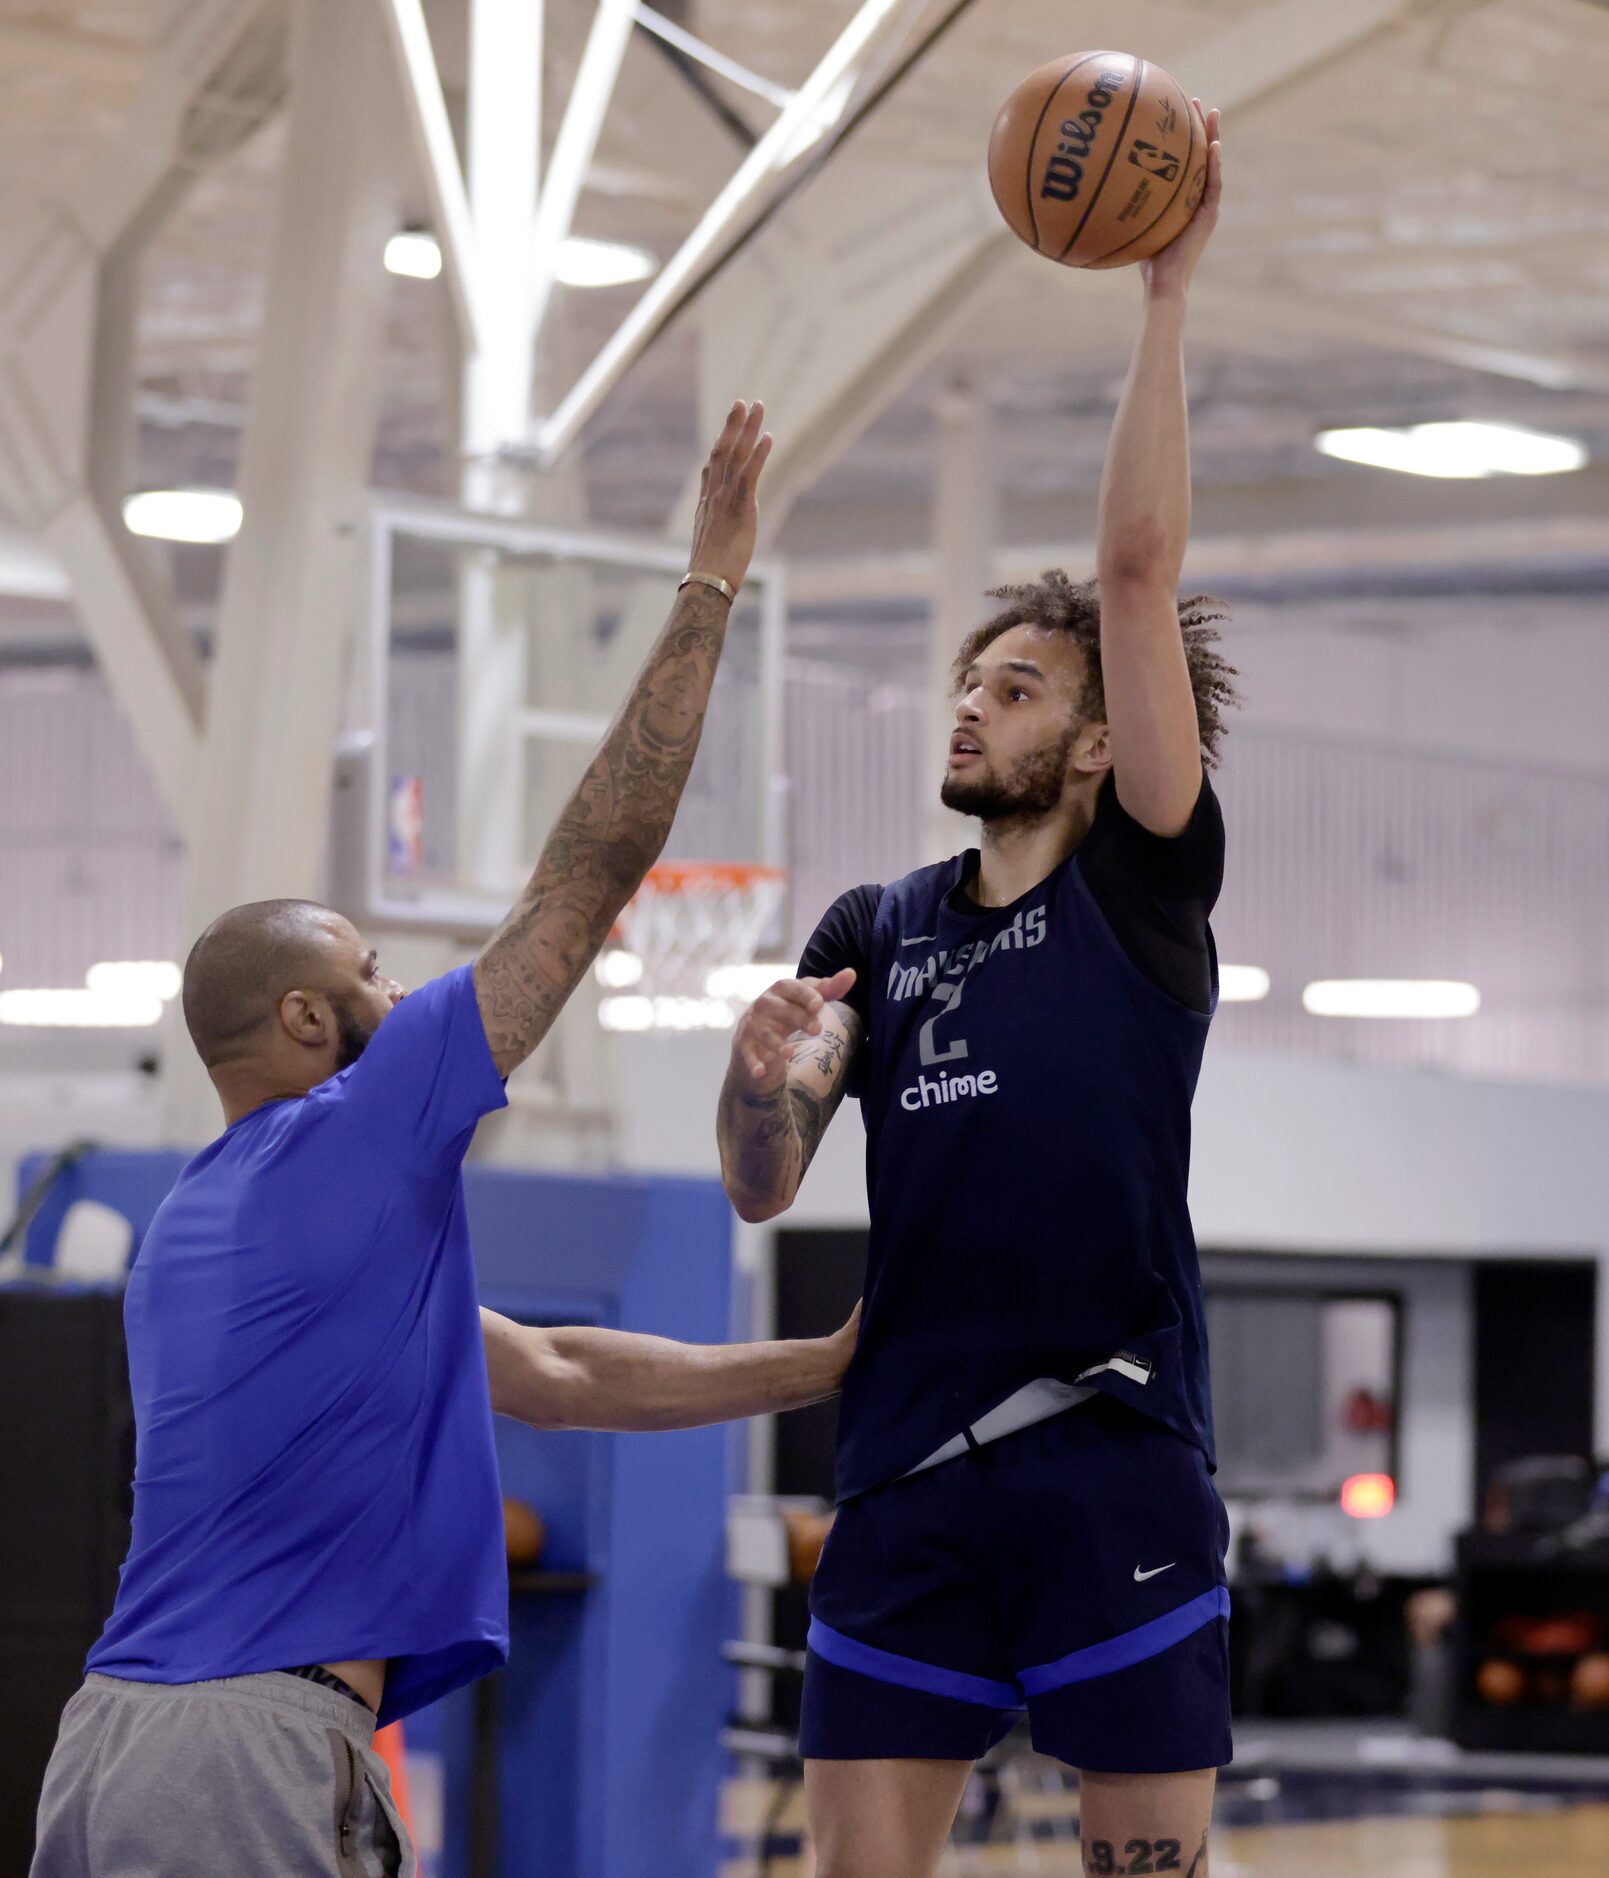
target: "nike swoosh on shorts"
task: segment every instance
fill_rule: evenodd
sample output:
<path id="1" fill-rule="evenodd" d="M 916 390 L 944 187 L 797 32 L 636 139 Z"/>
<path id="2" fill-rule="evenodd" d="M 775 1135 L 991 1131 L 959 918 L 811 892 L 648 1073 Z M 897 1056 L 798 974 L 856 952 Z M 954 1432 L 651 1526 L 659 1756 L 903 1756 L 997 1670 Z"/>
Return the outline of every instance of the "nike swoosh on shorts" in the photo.
<path id="1" fill-rule="evenodd" d="M 1134 1582 L 1142 1583 L 1168 1570 L 1172 1569 L 1176 1561 L 1166 1565 L 1143 1572 L 1137 1565 L 1134 1571 Z"/>

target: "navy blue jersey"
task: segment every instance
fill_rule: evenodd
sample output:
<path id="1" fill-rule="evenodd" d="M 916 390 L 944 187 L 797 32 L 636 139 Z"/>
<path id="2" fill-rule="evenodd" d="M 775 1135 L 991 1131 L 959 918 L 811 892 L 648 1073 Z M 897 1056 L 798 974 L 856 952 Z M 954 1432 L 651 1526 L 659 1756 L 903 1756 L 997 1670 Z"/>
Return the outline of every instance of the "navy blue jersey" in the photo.
<path id="1" fill-rule="evenodd" d="M 1189 830 L 1171 841 L 1147 833 L 1105 788 L 1093 827 L 1078 850 L 1012 905 L 991 910 L 971 898 L 977 851 L 842 898 L 806 949 L 800 971 L 819 976 L 853 963 L 861 973 L 855 1001 L 866 1027 L 852 1084 L 865 1118 L 871 1227 L 863 1325 L 839 1404 L 838 1488 L 846 1498 L 905 1472 L 1030 1380 L 1087 1380 L 1176 1430 L 1213 1458 L 1204 1315 L 1187 1197 L 1191 1105 L 1217 989 L 1208 914 L 1222 875 L 1222 820 L 1206 781 Z"/>

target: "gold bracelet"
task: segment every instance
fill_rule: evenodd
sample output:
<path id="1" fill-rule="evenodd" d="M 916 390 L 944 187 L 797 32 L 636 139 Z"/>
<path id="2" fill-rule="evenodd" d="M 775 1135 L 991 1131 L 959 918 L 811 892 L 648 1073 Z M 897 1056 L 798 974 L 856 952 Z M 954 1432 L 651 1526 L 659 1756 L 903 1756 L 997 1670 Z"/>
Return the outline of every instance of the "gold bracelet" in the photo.
<path id="1" fill-rule="evenodd" d="M 723 577 L 691 570 L 679 583 L 678 592 L 694 582 L 706 585 L 723 595 L 729 603 L 734 602 L 736 597 L 736 591 Z"/>

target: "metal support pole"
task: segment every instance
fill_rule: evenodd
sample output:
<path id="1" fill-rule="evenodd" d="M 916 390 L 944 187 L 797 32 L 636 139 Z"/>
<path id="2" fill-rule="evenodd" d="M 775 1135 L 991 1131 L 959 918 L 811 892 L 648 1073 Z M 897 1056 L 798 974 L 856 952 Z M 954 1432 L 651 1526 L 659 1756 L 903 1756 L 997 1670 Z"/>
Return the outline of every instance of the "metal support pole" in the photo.
<path id="1" fill-rule="evenodd" d="M 532 345 L 539 339 L 554 284 L 558 249 L 570 234 L 575 210 L 632 34 L 635 0 L 600 0 L 542 186 L 533 239 L 529 322 Z"/>
<path id="2" fill-rule="evenodd" d="M 257 898 L 323 896 L 331 773 L 353 596 L 354 541 L 363 520 L 378 398 L 379 346 L 388 286 L 378 258 L 398 216 L 399 153 L 394 93 L 375 14 L 370 9 L 309 5 L 300 20 L 267 299 L 239 485 L 246 519 L 230 553 L 220 606 L 210 691 L 203 785 L 191 851 L 186 929 L 192 935 L 228 906 Z M 203 1137 L 216 1126 L 215 1107 L 187 1052 L 176 1052 L 170 1068 L 168 1119 L 176 1139 Z"/>
<path id="3" fill-rule="evenodd" d="M 463 502 L 469 509 L 512 514 L 522 506 L 524 490 L 496 460 L 504 444 L 522 434 L 530 404 L 533 365 L 529 257 L 537 201 L 544 10 L 540 0 L 475 0 L 471 10 L 467 181 L 481 303 L 481 349 L 465 361 L 462 402 Z M 462 884 L 494 891 L 518 886 L 524 854 L 524 749 L 515 722 L 528 701 L 528 624 L 521 574 L 501 575 L 490 557 L 467 557 L 461 566 L 458 653 L 458 877 Z"/>
<path id="4" fill-rule="evenodd" d="M 965 841 L 968 824 L 940 803 L 937 796 L 953 714 L 950 671 L 959 645 L 982 617 L 983 593 L 990 584 L 998 524 L 996 493 L 989 445 L 990 427 L 987 403 L 974 386 L 959 381 L 942 391 L 935 406 L 938 427 L 933 515 L 934 568 L 928 674 L 933 729 L 919 781 L 923 801 L 929 804 L 927 861 L 936 861 L 955 852 Z"/>

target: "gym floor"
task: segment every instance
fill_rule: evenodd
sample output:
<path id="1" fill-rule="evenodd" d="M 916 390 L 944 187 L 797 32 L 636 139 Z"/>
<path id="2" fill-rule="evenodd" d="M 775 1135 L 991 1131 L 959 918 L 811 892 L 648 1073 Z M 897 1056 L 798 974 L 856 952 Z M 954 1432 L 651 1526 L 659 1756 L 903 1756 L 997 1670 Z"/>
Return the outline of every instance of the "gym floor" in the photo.
<path id="1" fill-rule="evenodd" d="M 1587 1873 L 1602 1868 L 1609 1837 L 1609 1760 L 1535 1755 L 1471 1755 L 1409 1736 L 1398 1723 L 1250 1725 L 1242 1731 L 1237 1762 L 1220 1779 L 1212 1857 L 1212 1878 L 1473 1878 L 1546 1870 Z M 1056 1764 L 1024 1751 L 1002 1761 L 996 1781 L 975 1781 L 941 1871 L 948 1878 L 1019 1872 L 1042 1878 L 1081 1878 L 1076 1783 Z M 797 1782 L 739 1778 L 728 1783 L 723 1801 L 723 1878 L 808 1878 L 810 1867 L 803 1845 L 804 1800 Z"/>

